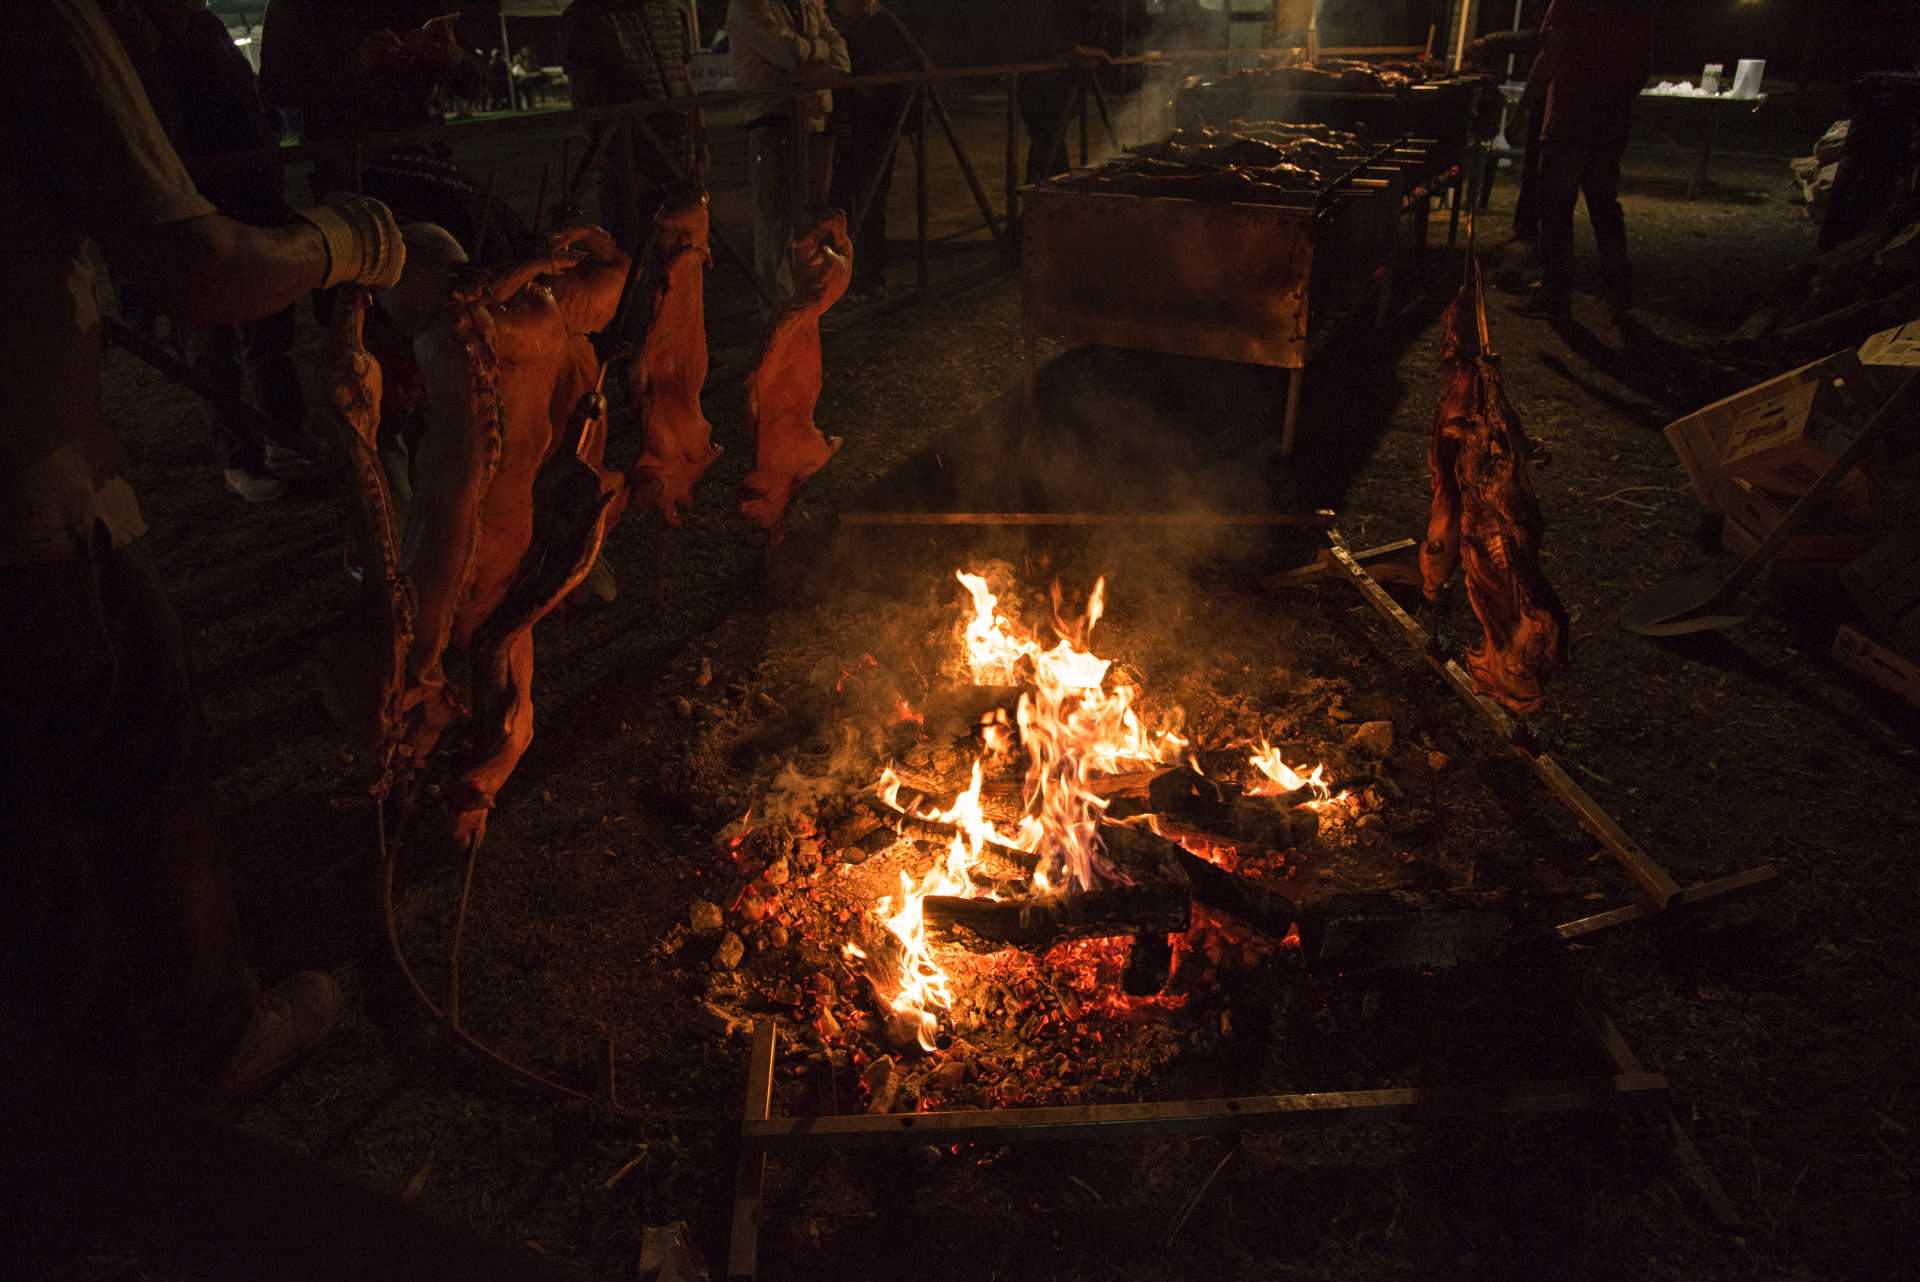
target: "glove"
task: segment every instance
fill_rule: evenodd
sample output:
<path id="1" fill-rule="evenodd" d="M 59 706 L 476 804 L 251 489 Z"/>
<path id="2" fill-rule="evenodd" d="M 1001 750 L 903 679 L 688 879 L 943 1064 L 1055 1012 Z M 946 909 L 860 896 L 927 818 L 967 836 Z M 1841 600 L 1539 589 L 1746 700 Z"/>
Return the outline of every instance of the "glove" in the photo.
<path id="1" fill-rule="evenodd" d="M 319 230 L 328 252 L 327 273 L 321 289 L 348 283 L 389 288 L 397 284 L 405 264 L 405 245 L 393 215 L 386 205 L 372 198 L 350 195 L 337 195 L 318 206 L 295 214 Z"/>

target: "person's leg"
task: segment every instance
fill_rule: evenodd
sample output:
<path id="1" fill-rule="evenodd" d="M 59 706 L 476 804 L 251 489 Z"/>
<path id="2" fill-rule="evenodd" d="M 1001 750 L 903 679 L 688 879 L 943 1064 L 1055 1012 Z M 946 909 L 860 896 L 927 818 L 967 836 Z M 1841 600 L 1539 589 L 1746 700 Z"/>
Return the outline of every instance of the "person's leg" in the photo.
<path id="1" fill-rule="evenodd" d="M 201 734 L 182 630 L 143 544 L 110 550 L 102 528 L 86 561 L 0 569 L 0 630 L 10 661 L 0 667 L 0 694 L 9 712 L 0 722 L 0 748 L 9 764 L 0 781 L 0 915 L 9 945 L 5 1000 L 81 1046 L 100 1043 L 80 1021 L 103 1008 L 103 990 L 123 984 L 134 1032 L 165 1076 L 178 1077 L 212 1069 L 250 1019 L 258 992 L 243 962 L 226 859 L 212 832 L 212 798 L 201 755 Z"/>
<path id="2" fill-rule="evenodd" d="M 831 130 L 808 134 L 805 158 L 807 167 L 804 208 L 810 211 L 828 205 L 835 168 L 835 137 Z"/>
<path id="3" fill-rule="evenodd" d="M 1541 129 L 1544 118 L 1544 110 L 1535 110 L 1528 113 L 1524 133 L 1524 152 L 1521 162 L 1521 179 L 1514 212 L 1513 233 L 1516 239 L 1530 243 L 1537 243 L 1539 226 L 1538 192 L 1541 157 Z"/>
<path id="4" fill-rule="evenodd" d="M 783 298 L 792 292 L 792 279 L 788 261 L 789 224 L 785 183 L 787 135 L 783 128 L 763 127 L 749 131 L 749 172 L 754 210 L 754 259 L 756 272 L 777 297 Z"/>
<path id="5" fill-rule="evenodd" d="M 237 469 L 256 475 L 265 474 L 264 441 L 248 421 L 227 411 L 242 398 L 243 380 L 236 327 L 228 325 L 194 325 L 176 321 L 176 338 L 183 362 L 206 382 L 214 385 L 220 393 L 220 401 L 201 399 L 200 404 L 217 466 L 223 469 Z"/>
<path id="6" fill-rule="evenodd" d="M 610 162 L 602 165 L 598 173 L 598 188 L 601 223 L 620 247 L 631 255 L 639 251 L 634 231 L 627 223 L 626 216 L 628 183 L 624 166 Z"/>
<path id="7" fill-rule="evenodd" d="M 1610 301 L 1618 308 L 1632 306 L 1632 273 L 1628 253 L 1624 210 L 1619 198 L 1619 184 L 1624 149 L 1623 145 L 1594 149 L 1589 155 L 1582 178 L 1582 189 L 1596 242 L 1600 273 Z"/>
<path id="8" fill-rule="evenodd" d="M 1025 177 L 1028 184 L 1042 182 L 1067 168 L 1067 151 L 1063 126 L 1070 112 L 1071 100 L 1071 83 L 1066 77 L 1056 74 L 1037 74 L 1020 77 L 1019 107 L 1029 136 L 1029 146 Z M 1049 153 L 1048 149 L 1057 137 L 1060 143 Z"/>
<path id="9" fill-rule="evenodd" d="M 892 248 L 887 238 L 887 204 L 895 168 L 897 146 L 889 145 L 879 160 L 879 177 L 866 216 L 856 233 L 853 288 L 857 293 L 885 289 Z"/>
<path id="10" fill-rule="evenodd" d="M 1585 167 L 1585 152 L 1574 145 L 1549 142 L 1543 144 L 1539 180 L 1539 243 L 1544 273 L 1540 296 L 1531 306 L 1532 310 L 1564 311 L 1570 303 L 1574 260 L 1573 216 Z"/>
<path id="11" fill-rule="evenodd" d="M 311 473 L 319 449 L 306 430 L 306 403 L 292 350 L 296 336 L 296 315 L 291 306 L 269 317 L 238 327 L 241 361 L 251 402 L 266 418 L 266 460 L 269 470 L 280 476 Z"/>

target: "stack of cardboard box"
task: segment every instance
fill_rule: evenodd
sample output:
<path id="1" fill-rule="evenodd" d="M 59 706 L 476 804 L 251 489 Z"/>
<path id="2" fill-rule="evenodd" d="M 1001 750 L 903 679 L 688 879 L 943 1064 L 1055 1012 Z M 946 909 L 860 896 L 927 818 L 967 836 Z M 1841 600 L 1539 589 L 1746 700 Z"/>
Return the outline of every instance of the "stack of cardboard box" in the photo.
<path id="1" fill-rule="evenodd" d="M 1920 322 L 1877 333 L 1857 350 L 1842 351 L 1760 383 L 1672 423 L 1665 432 L 1703 505 L 1724 516 L 1723 544 L 1738 556 L 1752 551 L 1775 529 L 1787 511 L 1852 441 L 1905 377 L 1920 366 Z M 1895 423 L 1783 548 L 1775 566 L 1786 571 L 1836 573 L 1869 623 L 1867 628 L 1843 628 L 1834 654 L 1889 688 L 1920 705 L 1920 414 L 1920 409 Z"/>

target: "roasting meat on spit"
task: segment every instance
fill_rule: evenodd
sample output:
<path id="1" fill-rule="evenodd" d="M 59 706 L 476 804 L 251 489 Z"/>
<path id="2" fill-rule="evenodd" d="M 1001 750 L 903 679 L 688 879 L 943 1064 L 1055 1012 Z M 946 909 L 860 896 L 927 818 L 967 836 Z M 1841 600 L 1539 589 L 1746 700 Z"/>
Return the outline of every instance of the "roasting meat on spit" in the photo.
<path id="1" fill-rule="evenodd" d="M 588 334 L 606 328 L 618 307 L 630 262 L 603 230 L 589 227 L 558 231 L 524 262 L 493 270 L 466 264 L 457 246 L 419 226 L 408 230 L 409 241 L 433 250 L 411 260 L 408 278 L 379 299 L 387 338 L 411 339 L 410 361 L 428 412 L 413 453 L 413 501 L 404 532 L 397 531 L 390 484 L 371 453 L 381 397 L 380 366 L 360 345 L 363 300 L 347 299 L 329 346 L 329 390 L 354 489 L 353 544 L 366 575 L 344 636 L 329 648 L 328 701 L 357 736 L 372 743 L 404 709 L 406 752 L 422 760 L 463 708 L 442 667 L 448 649 L 471 651 L 476 730 L 454 799 L 454 840 L 478 841 L 492 799 L 531 741 L 531 629 L 588 570 L 625 493 L 624 478 L 602 472 L 605 410 L 600 359 Z"/>
<path id="2" fill-rule="evenodd" d="M 844 213 L 834 212 L 820 217 L 792 243 L 796 292 L 771 319 L 752 360 L 746 386 L 746 425 L 755 450 L 755 465 L 741 485 L 741 511 L 777 544 L 782 537 L 785 511 L 794 492 L 830 461 L 841 445 L 841 438 L 824 436 L 813 422 L 813 411 L 823 387 L 820 319 L 843 295 L 851 278 L 852 252 Z"/>
<path id="3" fill-rule="evenodd" d="M 323 351 L 322 376 L 328 407 L 320 418 L 332 434 L 329 445 L 344 467 L 350 496 L 349 549 L 362 573 L 360 587 L 339 628 L 321 649 L 320 676 L 323 698 L 331 715 L 387 769 L 392 748 L 400 741 L 408 691 L 407 658 L 414 634 L 415 599 L 412 584 L 401 572 L 399 530 L 377 444 L 383 393 L 382 367 L 366 349 L 363 337 L 370 300 L 365 290 L 348 287 L 338 299 Z"/>
<path id="4" fill-rule="evenodd" d="M 1567 656 L 1569 616 L 1540 565 L 1544 520 L 1528 474 L 1531 462 L 1545 460 L 1529 440 L 1505 393 L 1497 356 L 1491 348 L 1480 267 L 1469 250 L 1468 277 L 1445 316 L 1442 341 L 1443 387 L 1430 434 L 1431 515 L 1420 557 L 1426 597 L 1437 604 L 1457 565 L 1464 564 L 1468 596 L 1485 635 L 1464 657 L 1477 689 L 1516 713 L 1532 712 L 1541 706 L 1543 678 Z"/>
<path id="5" fill-rule="evenodd" d="M 467 767 L 453 795 L 455 842 L 478 840 L 494 796 L 532 740 L 532 627 L 551 605 L 535 610 L 524 601 L 509 607 L 536 540 L 536 479 L 566 432 L 555 430 L 598 399 L 599 361 L 587 334 L 606 328 L 617 309 L 630 263 L 605 231 L 590 227 L 561 230 L 534 257 L 491 274 L 481 293 L 491 364 L 492 432 L 499 441 L 474 508 L 472 550 L 450 618 L 446 641 L 472 653 L 474 730 Z M 569 449 L 567 462 L 599 474 L 605 432 L 584 426 Z M 606 498 L 594 497 L 596 529 L 601 505 L 620 500 L 617 485 Z M 472 440 L 487 433 L 487 415 L 472 418 Z M 476 640 L 484 630 L 498 653 L 483 653 Z M 465 459 L 475 452 L 471 443 L 466 451 L 448 446 L 446 452 Z M 492 616 L 504 610 L 503 626 L 487 628 Z M 430 477 L 419 479 L 422 506 Z M 434 404 L 434 427 L 447 424 Z M 555 514 L 545 519 L 565 526 L 568 518 Z"/>
<path id="6" fill-rule="evenodd" d="M 709 243 L 709 201 L 705 189 L 694 186 L 671 195 L 656 216 L 642 279 L 652 302 L 647 329 L 629 371 L 630 402 L 640 415 L 644 438 L 642 452 L 629 471 L 631 501 L 657 510 L 668 525 L 678 526 L 695 484 L 723 451 L 714 443 L 699 400 L 708 369 L 704 305 L 704 272 L 713 263 Z"/>

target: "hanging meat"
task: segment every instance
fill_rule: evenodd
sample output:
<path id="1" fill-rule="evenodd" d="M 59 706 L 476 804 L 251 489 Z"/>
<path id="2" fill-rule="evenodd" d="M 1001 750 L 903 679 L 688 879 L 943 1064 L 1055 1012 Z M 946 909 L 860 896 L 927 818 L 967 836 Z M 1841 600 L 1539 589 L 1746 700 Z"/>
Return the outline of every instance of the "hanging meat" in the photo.
<path id="1" fill-rule="evenodd" d="M 1530 481 L 1529 466 L 1545 457 L 1533 447 L 1505 393 L 1497 356 L 1491 348 L 1480 268 L 1469 249 L 1468 276 L 1444 318 L 1442 343 L 1443 387 L 1430 434 L 1431 507 L 1427 533 L 1420 555 L 1425 595 L 1436 605 L 1456 566 L 1464 563 L 1468 595 L 1484 635 L 1464 656 L 1477 690 L 1519 714 L 1541 707 L 1544 677 L 1567 656 L 1568 614 L 1543 572 L 1540 555 L 1545 523 Z"/>
<path id="2" fill-rule="evenodd" d="M 588 227 L 556 232 L 538 255 L 490 275 L 481 295 L 492 361 L 493 422 L 499 445 L 476 503 L 471 555 L 447 629 L 446 643 L 472 654 L 472 703 L 476 722 L 462 778 L 452 792 L 453 840 L 460 845 L 480 838 L 497 789 L 512 772 L 532 738 L 531 628 L 546 611 L 532 611 L 516 593 L 529 559 L 546 560 L 536 553 L 536 478 L 565 435 L 554 423 L 566 424 L 587 404 L 597 403 L 601 369 L 587 332 L 611 323 L 626 278 L 629 260 L 604 230 Z M 581 426 L 566 451 L 568 464 L 599 477 L 605 432 Z M 615 503 L 622 487 L 609 481 L 606 502 Z"/>
<path id="3" fill-rule="evenodd" d="M 532 742 L 534 726 L 531 686 L 534 661 L 533 629 L 583 581 L 600 552 L 623 483 L 587 460 L 604 452 L 607 404 L 597 385 L 582 395 L 533 486 L 531 536 L 503 598 L 475 629 L 471 646 L 474 688 L 472 745 L 467 766 L 455 789 L 457 810 L 452 837 L 457 844 L 481 839 L 492 802 Z"/>
<path id="4" fill-rule="evenodd" d="M 350 497 L 349 550 L 361 572 L 361 585 L 340 626 L 321 648 L 320 673 L 323 699 L 331 715 L 380 763 L 383 779 L 390 767 L 407 706 L 407 656 L 413 639 L 415 604 L 413 587 L 400 570 L 399 529 L 377 445 L 383 390 L 382 368 L 364 345 L 364 331 L 370 300 L 366 290 L 348 287 L 338 299 L 323 350 L 321 374 L 327 405 L 319 419 L 331 435 L 328 444 L 345 472 Z"/>
<path id="5" fill-rule="evenodd" d="M 840 447 L 841 438 L 824 436 L 813 422 L 813 412 L 822 388 L 820 317 L 842 297 L 851 278 L 852 252 L 844 212 L 825 213 L 791 243 L 795 293 L 771 319 L 754 355 L 746 385 L 746 425 L 755 450 L 755 465 L 741 485 L 741 512 L 767 532 L 770 544 L 778 545 L 784 535 L 784 514 L 794 491 L 827 464 Z"/>
<path id="6" fill-rule="evenodd" d="M 673 192 L 656 216 L 641 279 L 650 305 L 647 327 L 629 371 L 630 402 L 639 413 L 644 439 L 642 453 L 630 469 L 631 501 L 657 510 L 668 525 L 678 526 L 696 483 L 723 451 L 713 440 L 699 400 L 708 369 L 704 305 L 704 272 L 713 263 L 709 243 L 709 199 L 704 188 L 693 186 Z"/>

